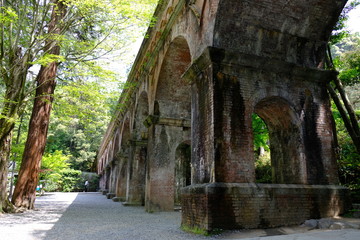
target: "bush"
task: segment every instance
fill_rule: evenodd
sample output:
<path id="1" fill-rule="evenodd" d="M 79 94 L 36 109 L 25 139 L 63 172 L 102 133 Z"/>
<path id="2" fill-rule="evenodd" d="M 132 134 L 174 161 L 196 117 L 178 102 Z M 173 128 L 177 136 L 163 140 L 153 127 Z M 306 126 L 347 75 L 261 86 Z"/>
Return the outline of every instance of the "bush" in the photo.
<path id="1" fill-rule="evenodd" d="M 271 165 L 270 152 L 266 151 L 265 151 L 263 155 L 257 156 L 256 157 L 255 168 L 256 182 L 259 183 L 272 183 L 272 169 Z"/>
<path id="2" fill-rule="evenodd" d="M 84 191 L 84 185 L 85 181 L 88 181 L 89 183 L 89 187 L 88 191 L 94 192 L 98 190 L 99 180 L 99 178 L 97 174 L 96 173 L 88 172 L 82 172 L 80 177 L 75 186 L 74 190 L 77 191 Z"/>
<path id="3" fill-rule="evenodd" d="M 63 176 L 62 177 L 59 183 L 60 185 L 60 191 L 67 192 L 71 192 L 75 190 L 76 189 L 76 185 L 81 179 L 81 171 L 72 169 L 67 169 L 63 170 L 59 173 Z"/>

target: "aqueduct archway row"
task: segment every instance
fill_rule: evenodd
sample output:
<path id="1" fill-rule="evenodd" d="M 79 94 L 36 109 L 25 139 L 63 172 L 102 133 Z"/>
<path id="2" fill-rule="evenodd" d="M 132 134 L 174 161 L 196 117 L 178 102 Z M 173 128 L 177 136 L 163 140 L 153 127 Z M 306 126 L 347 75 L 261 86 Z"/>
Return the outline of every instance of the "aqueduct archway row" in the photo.
<path id="1" fill-rule="evenodd" d="M 182 224 L 191 227 L 199 227 L 210 231 L 215 228 L 253 228 L 297 224 L 308 218 L 333 216 L 344 211 L 346 200 L 346 189 L 339 187 L 333 146 L 334 142 L 332 121 L 326 83 L 336 76 L 335 72 L 322 70 L 327 40 L 346 0 L 226 0 L 163 0 L 154 14 L 158 20 L 155 27 L 149 29 L 147 38 L 143 43 L 128 80 L 131 87 L 123 92 L 119 101 L 121 107 L 106 133 L 98 155 L 98 170 L 101 177 L 101 188 L 127 204 L 145 205 L 146 211 L 171 211 L 180 204 L 182 208 Z M 271 146 L 273 174 L 273 184 L 255 184 L 253 140 L 251 117 L 254 113 L 261 117 L 268 126 Z"/>

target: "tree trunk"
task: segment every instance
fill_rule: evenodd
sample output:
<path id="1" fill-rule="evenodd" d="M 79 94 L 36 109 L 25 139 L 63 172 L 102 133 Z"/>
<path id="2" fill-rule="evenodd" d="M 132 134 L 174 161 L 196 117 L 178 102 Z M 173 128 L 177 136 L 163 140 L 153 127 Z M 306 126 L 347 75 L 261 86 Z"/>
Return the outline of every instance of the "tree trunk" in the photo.
<path id="1" fill-rule="evenodd" d="M 346 109 L 350 119 L 351 125 L 356 136 L 359 141 L 360 141 L 360 130 L 357 117 L 353 107 L 351 103 L 348 98 L 344 88 L 339 78 L 336 78 L 334 81 L 337 89 L 340 95 L 344 105 L 345 109 Z M 360 146 L 359 144 L 359 148 L 360 150 Z"/>
<path id="2" fill-rule="evenodd" d="M 41 161 L 45 148 L 48 128 L 49 124 L 51 109 L 56 82 L 55 80 L 58 64 L 59 63 L 55 61 L 41 67 L 36 79 L 37 85 L 36 94 L 29 126 L 28 134 L 21 165 L 17 183 L 13 195 L 12 202 L 15 206 L 29 209 L 33 209 L 36 196 L 36 187 L 38 183 L 39 173 L 41 165 Z M 55 0 L 49 25 L 49 33 L 54 34 L 60 34 L 60 23 L 65 14 L 66 7 L 61 1 Z M 51 37 L 46 41 L 45 52 L 55 55 L 59 55 L 60 51 L 59 43 L 56 37 Z"/>
<path id="3" fill-rule="evenodd" d="M 11 131 L 10 133 L 7 137 L 2 139 L 2 141 L 0 145 L 0 190 L 1 188 L 0 197 L 0 212 L 4 211 L 7 212 L 8 205 L 7 196 L 7 187 L 8 167 L 8 161 L 11 144 Z"/>
<path id="4" fill-rule="evenodd" d="M 7 177 L 9 158 L 11 148 L 12 134 L 13 129 L 16 121 L 22 113 L 24 108 L 24 86 L 26 78 L 26 72 L 29 67 L 28 63 L 28 56 L 26 55 L 15 60 L 14 61 L 15 63 L 9 78 L 5 80 L 6 90 L 4 98 L 4 104 L 2 107 L 0 122 L 0 181 L 0 211 L 8 211 L 10 206 L 9 206 L 6 195 L 7 195 L 7 191 L 6 187 L 7 183 Z"/>
<path id="5" fill-rule="evenodd" d="M 327 84 L 327 88 L 329 93 L 335 104 L 344 122 L 345 127 L 347 130 L 351 138 L 358 153 L 360 154 L 360 129 L 357 117 L 355 113 L 354 109 L 349 101 L 344 88 L 339 78 L 335 78 L 333 82 L 334 82 L 335 86 L 339 93 L 340 98 L 333 87 L 329 84 Z M 326 58 L 327 63 L 331 69 L 335 69 L 335 68 L 331 54 L 330 48 L 331 47 L 327 46 L 327 60 Z"/>
<path id="6" fill-rule="evenodd" d="M 344 124 L 355 146 L 358 153 L 360 153 L 360 138 L 357 134 L 351 122 L 348 117 L 347 112 L 342 104 L 340 99 L 333 88 L 332 88 L 330 84 L 327 84 L 327 88 L 340 114 L 340 115 L 344 122 Z"/>

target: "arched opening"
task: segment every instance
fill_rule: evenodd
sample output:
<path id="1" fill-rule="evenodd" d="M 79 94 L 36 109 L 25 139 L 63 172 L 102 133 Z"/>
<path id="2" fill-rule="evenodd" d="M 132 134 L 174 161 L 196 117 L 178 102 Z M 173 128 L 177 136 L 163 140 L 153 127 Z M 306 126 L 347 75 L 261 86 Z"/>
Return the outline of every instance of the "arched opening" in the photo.
<path id="1" fill-rule="evenodd" d="M 190 142 L 191 136 L 190 124 L 191 118 L 191 85 L 181 77 L 191 63 L 191 59 L 190 50 L 184 37 L 177 37 L 169 46 L 159 72 L 159 77 L 157 83 L 155 96 L 153 104 L 152 115 L 156 116 L 149 129 L 149 144 L 146 195 L 146 211 L 174 211 L 174 200 L 179 198 L 173 195 L 179 195 L 176 184 L 175 168 L 177 155 L 184 155 L 181 150 L 176 151 L 180 144 L 184 142 Z"/>
<path id="2" fill-rule="evenodd" d="M 117 176 L 116 174 L 117 179 L 116 184 L 116 197 L 118 197 L 123 201 L 124 201 L 126 197 L 126 193 L 128 188 L 127 183 L 127 179 L 129 152 L 130 129 L 129 119 L 126 119 L 126 120 L 122 128 L 122 134 L 120 151 L 118 152 L 116 166 Z"/>
<path id="3" fill-rule="evenodd" d="M 109 191 L 110 185 L 110 177 L 111 173 L 110 168 L 106 168 L 105 171 L 106 176 L 105 179 L 105 190 Z"/>
<path id="4" fill-rule="evenodd" d="M 256 114 L 252 114 L 252 124 L 254 144 L 255 171 L 256 183 L 272 183 L 271 156 L 270 158 L 269 132 L 266 123 Z"/>
<path id="5" fill-rule="evenodd" d="M 287 101 L 279 97 L 270 97 L 262 100 L 256 105 L 254 111 L 264 122 L 268 128 L 272 174 L 272 182 L 280 184 L 283 183 L 303 183 L 304 175 L 303 177 L 301 169 L 304 162 L 301 158 L 302 152 L 300 141 L 300 131 L 297 117 L 295 112 Z"/>
<path id="6" fill-rule="evenodd" d="M 128 179 L 127 177 L 128 186 L 126 196 L 126 204 L 133 205 L 144 205 L 145 199 L 145 176 L 146 170 L 147 152 L 147 148 L 148 128 L 144 124 L 145 119 L 149 115 L 148 108 L 149 110 L 148 97 L 146 92 L 142 92 L 139 97 L 136 108 L 135 117 L 133 128 L 132 138 L 130 141 L 129 149 L 128 168 Z"/>
<path id="7" fill-rule="evenodd" d="M 135 136 L 137 140 L 146 139 L 148 129 L 144 124 L 145 119 L 146 119 L 149 114 L 149 109 L 148 98 L 147 94 L 144 90 L 140 95 L 138 101 L 136 109 L 134 125 L 133 127 Z"/>
<path id="8" fill-rule="evenodd" d="M 186 186 L 191 185 L 191 148 L 190 144 L 185 143 L 181 143 L 176 150 L 175 157 L 175 181 L 174 186 L 175 184 L 174 205 L 177 206 L 181 206 L 181 189 Z"/>
<path id="9" fill-rule="evenodd" d="M 116 130 L 115 133 L 114 147 L 113 154 L 115 158 L 117 156 L 115 155 L 119 152 L 120 144 L 120 134 L 118 130 Z"/>
<path id="10" fill-rule="evenodd" d="M 154 115 L 159 116 L 160 116 L 160 112 L 159 105 L 158 101 L 155 101 L 154 104 L 154 112 L 153 110 L 154 114 Z"/>
<path id="11" fill-rule="evenodd" d="M 162 65 L 156 90 L 156 94 L 154 108 L 154 115 L 163 115 L 167 117 L 180 118 L 191 118 L 191 85 L 181 78 L 181 77 L 191 62 L 190 50 L 186 41 L 183 37 L 177 37 L 170 45 Z"/>

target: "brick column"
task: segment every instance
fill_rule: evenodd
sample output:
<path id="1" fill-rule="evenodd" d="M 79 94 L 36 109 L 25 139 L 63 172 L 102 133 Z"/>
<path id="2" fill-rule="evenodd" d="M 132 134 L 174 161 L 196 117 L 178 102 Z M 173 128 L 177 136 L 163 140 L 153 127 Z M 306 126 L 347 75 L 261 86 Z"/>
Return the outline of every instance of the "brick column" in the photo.
<path id="1" fill-rule="evenodd" d="M 240 83 L 235 75 L 225 74 L 223 70 L 222 61 L 225 52 L 221 50 L 213 48 L 208 48 L 192 67 L 188 71 L 185 76 L 187 79 L 192 81 L 192 183 L 227 182 L 254 182 L 255 176 L 253 157 L 251 117 L 246 101 L 242 96 Z M 201 69 L 201 73 L 196 71 Z"/>
<path id="2" fill-rule="evenodd" d="M 193 64 L 184 75 L 192 84 L 192 184 L 182 190 L 182 225 L 192 228 L 200 228 L 210 231 L 217 228 L 245 228 L 272 227 L 298 223 L 307 219 L 335 216 L 344 212 L 348 201 L 347 189 L 332 184 L 337 184 L 337 176 L 335 158 L 333 148 L 333 136 L 330 106 L 325 84 L 336 76 L 335 72 L 305 67 L 275 59 L 209 47 Z M 254 112 L 266 121 L 270 133 L 271 155 L 274 184 L 255 184 L 253 139 L 251 116 Z"/>
<path id="3" fill-rule="evenodd" d="M 128 167 L 127 177 L 128 181 L 128 185 L 126 198 L 126 202 L 123 203 L 123 205 L 144 205 L 145 184 L 146 162 L 147 141 L 137 141 L 133 140 L 135 141 L 130 141 L 130 153 Z"/>
<path id="4" fill-rule="evenodd" d="M 150 212 L 159 211 L 174 211 L 175 189 L 175 151 L 179 144 L 188 139 L 189 125 L 189 120 L 185 119 L 168 118 L 157 116 L 150 116 L 146 120 L 147 124 L 149 127 L 148 150 L 146 181 L 146 192 L 145 209 Z"/>
<path id="5" fill-rule="evenodd" d="M 128 158 L 128 154 L 122 151 L 117 154 L 117 158 L 119 159 L 117 164 L 116 179 L 116 193 L 115 191 L 116 196 L 119 200 L 120 201 L 125 201 L 126 197 L 127 185 L 127 170 Z"/>

